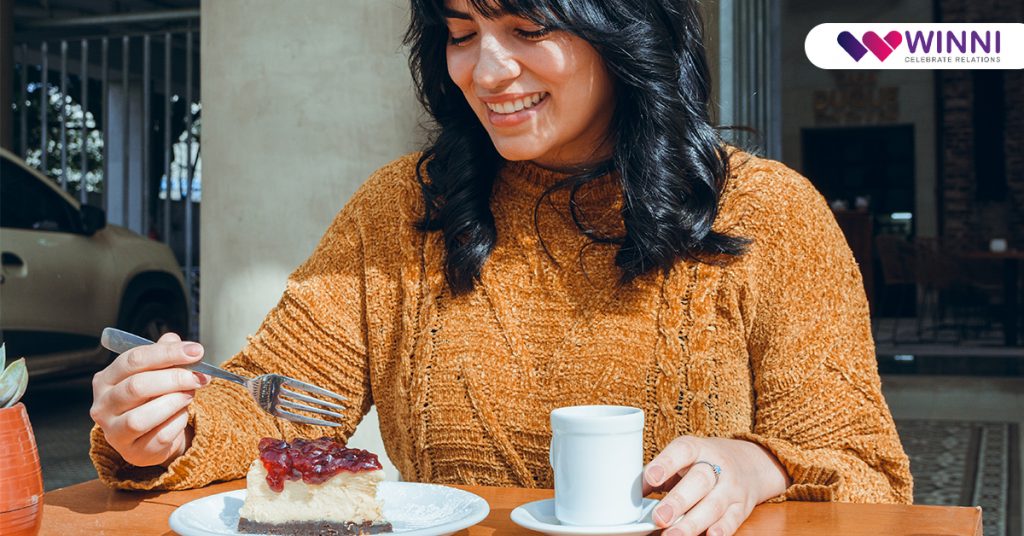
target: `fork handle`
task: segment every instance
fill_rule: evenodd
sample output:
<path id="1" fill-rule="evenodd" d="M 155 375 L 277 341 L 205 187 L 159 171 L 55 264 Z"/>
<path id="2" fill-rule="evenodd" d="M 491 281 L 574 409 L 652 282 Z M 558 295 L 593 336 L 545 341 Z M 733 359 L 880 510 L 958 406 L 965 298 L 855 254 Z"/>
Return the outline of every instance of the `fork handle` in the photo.
<path id="1" fill-rule="evenodd" d="M 107 349 L 116 353 L 120 354 L 139 346 L 150 345 L 154 342 L 131 333 L 107 326 L 103 331 L 101 337 L 101 344 Z M 200 361 L 195 363 L 179 365 L 179 367 L 227 380 L 245 386 L 248 380 L 243 377 Z"/>

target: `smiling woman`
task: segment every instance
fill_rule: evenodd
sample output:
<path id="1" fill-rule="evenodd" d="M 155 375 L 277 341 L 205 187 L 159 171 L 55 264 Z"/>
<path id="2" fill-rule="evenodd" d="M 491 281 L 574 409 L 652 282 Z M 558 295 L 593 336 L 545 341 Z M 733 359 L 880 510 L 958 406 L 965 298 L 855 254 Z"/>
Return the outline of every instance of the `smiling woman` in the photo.
<path id="1" fill-rule="evenodd" d="M 695 258 L 702 253 L 737 255 L 747 241 L 712 230 L 721 189 L 729 169 L 725 150 L 707 117 L 710 80 L 696 4 L 653 2 L 642 10 L 609 2 L 541 2 L 533 0 L 413 0 L 414 16 L 405 40 L 412 45 L 410 63 L 421 99 L 439 127 L 435 142 L 420 158 L 432 182 L 423 184 L 427 206 L 438 210 L 424 221 L 424 229 L 444 229 L 450 255 L 446 274 L 456 292 L 470 289 L 495 241 L 484 202 L 500 161 L 530 161 L 544 168 L 568 173 L 568 179 L 550 189 L 577 188 L 616 169 L 629 208 L 622 215 L 626 233 L 612 237 L 578 224 L 584 234 L 621 244 L 616 259 L 625 281 L 656 268 L 669 268 L 677 258 Z M 537 98 L 536 106 L 516 111 L 517 99 Z M 444 210 L 433 201 L 444 198 Z"/>
<path id="2" fill-rule="evenodd" d="M 653 517 L 666 536 L 725 535 L 734 533 L 756 505 L 767 500 L 910 502 L 910 470 L 880 388 L 863 285 L 856 264 L 824 200 L 807 180 L 777 162 L 760 159 L 724 144 L 708 119 L 710 81 L 695 0 L 412 0 L 410 66 L 419 97 L 436 126 L 426 150 L 399 158 L 374 174 L 340 212 L 311 257 L 290 276 L 285 293 L 254 336 L 224 368 L 246 376 L 275 372 L 320 385 L 349 399 L 352 417 L 331 431 L 288 423 L 247 411 L 247 396 L 219 383 L 209 385 L 167 367 L 200 359 L 202 348 L 167 335 L 159 344 L 130 351 L 95 378 L 93 456 L 102 479 L 113 486 L 138 489 L 185 488 L 243 475 L 260 436 L 348 438 L 370 406 L 376 404 L 387 453 L 406 481 L 551 488 L 549 415 L 558 407 L 582 405 L 626 406 L 642 410 L 643 492 L 666 491 Z"/>
<path id="3" fill-rule="evenodd" d="M 597 51 L 583 39 L 563 31 L 556 31 L 524 18 L 506 15 L 492 20 L 467 9 L 469 1 L 451 2 L 445 10 L 450 38 L 447 53 L 448 73 L 486 130 L 497 152 L 507 161 L 530 160 L 547 167 L 567 167 L 601 161 L 610 157 L 610 122 L 615 108 L 612 79 Z"/>

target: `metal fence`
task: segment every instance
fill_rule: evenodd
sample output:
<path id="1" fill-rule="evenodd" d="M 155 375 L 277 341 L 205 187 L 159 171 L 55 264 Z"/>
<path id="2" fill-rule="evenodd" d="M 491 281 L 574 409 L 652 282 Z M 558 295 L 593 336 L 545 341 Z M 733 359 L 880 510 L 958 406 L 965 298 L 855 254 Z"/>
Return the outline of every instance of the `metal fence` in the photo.
<path id="1" fill-rule="evenodd" d="M 29 164 L 39 168 L 82 202 L 105 208 L 109 221 L 168 244 L 178 257 L 190 294 L 190 337 L 198 336 L 198 291 L 199 285 L 198 204 L 201 200 L 201 106 L 199 101 L 197 16 L 184 29 L 172 31 L 31 38 L 16 39 L 13 105 L 13 146 Z"/>

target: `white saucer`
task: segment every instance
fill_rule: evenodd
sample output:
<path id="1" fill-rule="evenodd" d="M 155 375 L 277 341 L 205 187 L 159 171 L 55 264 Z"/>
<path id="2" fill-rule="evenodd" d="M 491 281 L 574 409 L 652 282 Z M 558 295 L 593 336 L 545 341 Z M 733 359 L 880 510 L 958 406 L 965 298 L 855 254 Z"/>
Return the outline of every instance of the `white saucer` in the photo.
<path id="1" fill-rule="evenodd" d="M 489 506 L 483 498 L 466 491 L 445 486 L 429 484 L 386 481 L 379 484 L 377 497 L 383 504 L 383 515 L 393 526 L 392 536 L 447 536 L 478 523 L 489 514 Z M 236 536 L 240 509 L 245 499 L 246 489 L 240 489 L 216 494 L 191 501 L 173 511 L 169 519 L 170 528 L 182 536 Z"/>
<path id="2" fill-rule="evenodd" d="M 553 536 L 563 536 L 567 535 L 576 536 L 588 535 L 605 536 L 642 536 L 661 529 L 654 524 L 652 517 L 652 511 L 659 501 L 645 498 L 643 502 L 642 516 L 638 522 L 623 525 L 605 526 L 590 526 L 562 525 L 554 515 L 554 498 L 527 503 L 515 508 L 510 515 L 512 521 L 522 527 Z"/>

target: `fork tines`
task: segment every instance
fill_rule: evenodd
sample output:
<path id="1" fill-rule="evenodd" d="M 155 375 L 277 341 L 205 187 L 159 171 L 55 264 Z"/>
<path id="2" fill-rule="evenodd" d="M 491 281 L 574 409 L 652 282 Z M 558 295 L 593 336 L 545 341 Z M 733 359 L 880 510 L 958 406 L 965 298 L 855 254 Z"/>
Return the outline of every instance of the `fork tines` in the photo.
<path id="1" fill-rule="evenodd" d="M 341 411 L 347 409 L 343 406 L 312 397 L 301 394 L 286 388 L 282 387 L 281 391 L 282 395 L 294 399 L 314 404 L 318 404 L 323 406 Z"/>
<path id="2" fill-rule="evenodd" d="M 341 401 L 348 400 L 345 397 L 311 384 L 288 377 L 281 377 L 281 385 L 278 400 L 278 412 L 283 417 L 298 422 L 327 426 L 340 427 L 339 423 L 297 414 L 281 408 L 288 408 L 293 410 L 311 413 L 335 419 L 344 420 L 344 415 L 331 410 L 345 411 L 346 407 L 336 403 L 316 398 L 297 392 L 302 391 L 327 397 Z M 311 405 L 300 404 L 287 399 L 304 402 Z"/>
<path id="3" fill-rule="evenodd" d="M 304 424 L 308 424 L 332 427 L 337 427 L 341 426 L 341 423 L 328 421 L 317 418 L 299 415 L 283 409 L 278 408 L 276 411 L 276 415 L 287 420 Z"/>
<path id="4" fill-rule="evenodd" d="M 311 384 L 288 377 L 284 377 L 284 385 L 298 389 L 308 391 L 323 396 L 334 398 L 341 401 L 346 401 L 348 398 Z"/>

